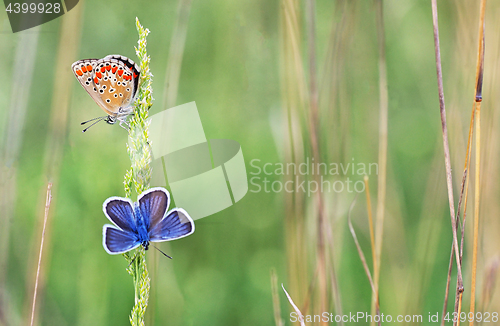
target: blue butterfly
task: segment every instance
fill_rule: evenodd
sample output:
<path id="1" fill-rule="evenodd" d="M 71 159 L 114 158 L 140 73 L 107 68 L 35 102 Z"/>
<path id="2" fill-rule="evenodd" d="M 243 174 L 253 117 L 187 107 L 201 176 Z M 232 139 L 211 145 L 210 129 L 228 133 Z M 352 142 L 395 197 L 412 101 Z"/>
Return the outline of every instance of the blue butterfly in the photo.
<path id="1" fill-rule="evenodd" d="M 135 248 L 141 245 L 147 250 L 150 242 L 159 242 L 172 240 L 186 237 L 194 232 L 195 226 L 193 221 L 186 211 L 180 208 L 175 208 L 167 212 L 170 202 L 169 193 L 166 189 L 159 187 L 155 187 L 147 190 L 140 195 L 137 202 L 132 202 L 129 198 L 115 197 L 108 198 L 103 204 L 103 210 L 105 215 L 114 225 L 106 224 L 103 228 L 103 246 L 107 253 L 112 254 L 118 254 L 126 252 Z"/>

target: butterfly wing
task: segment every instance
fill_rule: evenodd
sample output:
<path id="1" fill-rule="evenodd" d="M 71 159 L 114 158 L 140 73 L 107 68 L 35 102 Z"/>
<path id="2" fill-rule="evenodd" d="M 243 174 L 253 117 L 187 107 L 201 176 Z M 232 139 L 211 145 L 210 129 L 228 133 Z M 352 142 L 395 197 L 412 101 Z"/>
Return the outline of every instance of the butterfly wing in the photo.
<path id="1" fill-rule="evenodd" d="M 131 103 L 138 88 L 138 82 L 140 73 L 136 64 L 131 60 L 125 57 L 117 55 L 109 55 L 102 59 L 89 59 L 77 61 L 72 65 L 72 69 L 76 77 L 80 83 L 99 106 L 109 115 L 113 117 L 122 117 L 132 113 Z"/>
<path id="2" fill-rule="evenodd" d="M 141 244 L 137 237 L 135 233 L 123 231 L 111 225 L 107 224 L 103 226 L 103 246 L 107 253 L 112 254 L 118 254 L 126 252 L 133 249 L 137 247 Z"/>
<path id="3" fill-rule="evenodd" d="M 103 211 L 106 217 L 115 225 L 120 229 L 124 231 L 137 233 L 137 227 L 134 213 L 133 208 L 133 204 L 131 200 L 127 198 L 117 197 L 109 197 L 103 204 Z"/>
<path id="4" fill-rule="evenodd" d="M 166 214 L 166 216 L 156 224 L 152 224 L 149 233 L 149 237 L 151 242 L 156 242 L 167 241 L 182 238 L 187 236 L 193 233 L 195 229 L 194 223 L 192 219 L 186 211 L 180 208 L 174 208 Z"/>
<path id="5" fill-rule="evenodd" d="M 102 101 L 106 105 L 106 109 L 115 116 L 125 116 L 133 112 L 131 105 L 137 90 L 138 79 L 140 74 L 137 67 L 133 61 L 125 57 L 117 55 L 110 55 L 97 61 L 94 70 L 94 82 L 98 93 Z"/>
<path id="6" fill-rule="evenodd" d="M 104 58 L 105 59 L 114 59 L 119 61 L 128 68 L 130 73 L 131 73 L 133 85 L 133 92 L 132 96 L 134 97 L 135 96 L 138 89 L 138 85 L 140 78 L 140 71 L 138 66 L 134 62 L 134 61 L 124 56 L 118 55 L 109 55 Z"/>
<path id="7" fill-rule="evenodd" d="M 140 245 L 140 244 L 135 217 L 131 200 L 127 198 L 115 197 L 110 197 L 103 203 L 103 209 L 105 216 L 115 225 L 104 225 L 103 230 L 103 246 L 106 251 L 111 254 L 119 254 L 130 250 Z"/>
<path id="8" fill-rule="evenodd" d="M 84 60 L 79 60 L 72 64 L 72 70 L 76 77 L 79 82 L 82 86 L 96 103 L 109 115 L 113 115 L 113 112 L 109 111 L 99 95 L 98 90 L 95 86 L 95 82 L 96 80 L 94 74 L 95 67 L 99 59 L 86 59 Z"/>
<path id="9" fill-rule="evenodd" d="M 164 217 L 166 213 L 170 203 L 168 191 L 166 189 L 159 187 L 149 189 L 141 194 L 138 198 L 138 204 L 139 210 L 144 219 L 146 230 L 150 230 L 151 225 L 156 225 Z"/>

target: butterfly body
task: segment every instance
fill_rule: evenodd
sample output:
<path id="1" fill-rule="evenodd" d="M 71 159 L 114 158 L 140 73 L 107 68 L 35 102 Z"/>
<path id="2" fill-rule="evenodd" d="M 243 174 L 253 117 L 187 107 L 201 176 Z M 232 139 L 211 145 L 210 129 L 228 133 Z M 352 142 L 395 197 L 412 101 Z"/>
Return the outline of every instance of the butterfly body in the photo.
<path id="1" fill-rule="evenodd" d="M 76 61 L 72 66 L 72 71 L 79 82 L 92 98 L 107 115 L 103 120 L 110 124 L 113 124 L 119 121 L 121 125 L 126 122 L 127 115 L 133 114 L 132 103 L 138 88 L 140 73 L 138 66 L 132 60 L 120 55 L 109 55 L 102 59 L 87 59 Z"/>
<path id="2" fill-rule="evenodd" d="M 106 200 L 103 205 L 103 210 L 105 215 L 114 225 L 106 224 L 103 228 L 103 245 L 105 250 L 110 254 L 119 254 L 133 249 L 141 245 L 147 250 L 150 242 L 157 242 L 168 241 L 181 238 L 189 235 L 194 232 L 194 222 L 185 210 L 179 208 L 175 208 L 167 212 L 169 204 L 169 194 L 167 190 L 163 188 L 152 188 L 144 192 L 138 197 L 138 201 L 134 203 L 129 198 L 115 197 L 111 197 Z"/>

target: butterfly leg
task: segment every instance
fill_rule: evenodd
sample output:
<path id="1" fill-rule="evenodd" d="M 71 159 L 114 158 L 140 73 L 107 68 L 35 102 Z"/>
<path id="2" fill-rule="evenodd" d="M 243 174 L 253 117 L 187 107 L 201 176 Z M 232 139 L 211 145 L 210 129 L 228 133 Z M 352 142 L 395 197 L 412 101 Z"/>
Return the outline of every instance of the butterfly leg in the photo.
<path id="1" fill-rule="evenodd" d="M 126 121 L 126 117 L 120 117 L 119 119 L 118 117 L 120 127 L 122 127 L 124 129 L 128 131 L 130 127 L 130 126 L 127 120 Z"/>

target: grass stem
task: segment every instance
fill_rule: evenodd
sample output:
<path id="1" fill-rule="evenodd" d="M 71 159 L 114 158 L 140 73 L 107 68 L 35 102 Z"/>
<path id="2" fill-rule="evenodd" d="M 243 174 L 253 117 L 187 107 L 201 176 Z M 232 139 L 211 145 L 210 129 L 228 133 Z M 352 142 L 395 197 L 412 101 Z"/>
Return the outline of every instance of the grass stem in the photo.
<path id="1" fill-rule="evenodd" d="M 387 159 L 388 137 L 388 98 L 387 75 L 387 71 L 385 53 L 385 34 L 384 27 L 383 4 L 383 0 L 376 0 L 376 17 L 377 27 L 378 49 L 379 88 L 379 144 L 378 161 L 379 165 L 378 186 L 377 202 L 375 240 L 375 252 L 376 258 L 374 264 L 374 284 L 375 290 L 372 296 L 372 302 L 371 311 L 373 313 L 378 305 L 378 295 L 383 236 L 383 231 L 385 211 L 386 188 L 387 176 Z"/>
<path id="2" fill-rule="evenodd" d="M 51 191 L 52 187 L 52 183 L 48 183 L 45 208 L 43 225 L 38 262 L 34 289 L 32 309 L 31 316 L 31 321 L 30 325 L 33 326 L 34 324 L 35 311 L 37 294 L 38 284 L 40 274 L 40 270 L 42 258 L 46 228 L 49 211 L 50 206 L 52 198 Z"/>
<path id="3" fill-rule="evenodd" d="M 455 218 L 455 212 L 453 192 L 453 187 L 450 156 L 447 126 L 443 84 L 439 38 L 438 17 L 437 0 L 432 0 L 433 27 L 436 63 L 437 78 L 438 84 L 439 102 L 443 139 L 444 153 L 446 172 L 446 176 L 451 223 L 452 228 L 454 253 L 457 266 L 457 288 L 458 292 L 463 292 L 463 285 L 462 274 L 457 236 L 457 228 Z"/>
<path id="4" fill-rule="evenodd" d="M 481 126 L 480 119 L 482 95 L 482 90 L 484 70 L 484 50 L 485 46 L 484 31 L 484 18 L 485 14 L 486 0 L 482 0 L 480 6 L 479 36 L 478 53 L 476 72 L 476 87 L 475 100 L 476 104 L 475 113 L 476 135 L 475 168 L 475 192 L 474 215 L 474 227 L 473 250 L 472 264 L 471 287 L 471 296 L 469 313 L 475 314 L 475 300 L 476 282 L 477 260 L 477 256 L 479 237 L 479 224 L 480 192 L 481 150 Z M 469 324 L 471 326 L 475 325 L 473 319 Z"/>

